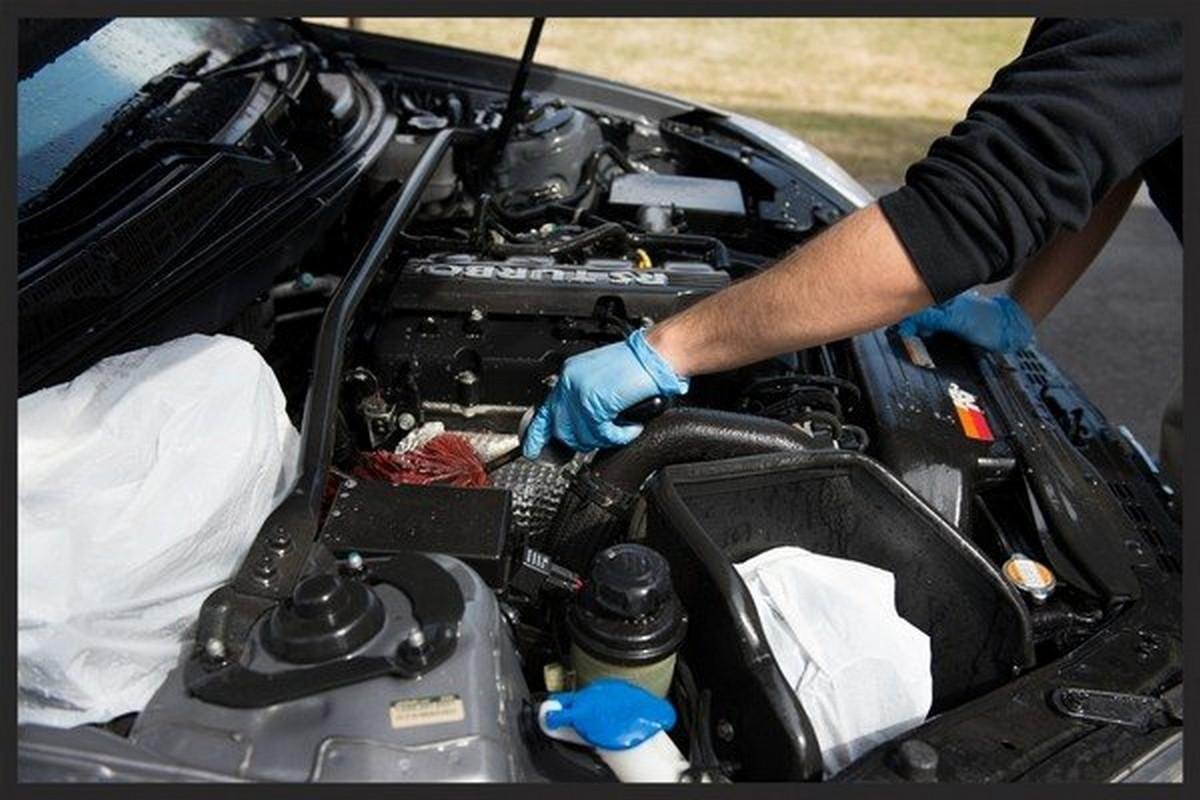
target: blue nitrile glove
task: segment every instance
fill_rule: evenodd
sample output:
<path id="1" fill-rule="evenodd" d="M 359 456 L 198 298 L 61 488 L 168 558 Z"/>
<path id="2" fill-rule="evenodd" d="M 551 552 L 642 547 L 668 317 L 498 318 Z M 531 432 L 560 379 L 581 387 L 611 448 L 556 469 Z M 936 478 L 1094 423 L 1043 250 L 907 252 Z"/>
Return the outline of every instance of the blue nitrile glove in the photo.
<path id="1" fill-rule="evenodd" d="M 561 704 L 561 710 L 547 711 L 545 719 L 546 727 L 553 730 L 568 725 L 591 746 L 609 750 L 623 750 L 635 747 L 661 731 L 669 730 L 675 725 L 676 713 L 670 702 L 658 697 L 639 686 L 623 680 L 609 678 L 597 680 L 574 692 L 553 693 L 548 698 Z"/>
<path id="2" fill-rule="evenodd" d="M 524 437 L 523 454 L 528 458 L 536 458 L 553 435 L 578 452 L 627 444 L 642 432 L 642 424 L 616 424 L 615 419 L 623 410 L 654 395 L 675 396 L 687 393 L 689 381 L 675 374 L 671 367 L 646 340 L 644 329 L 638 329 L 625 340 L 585 352 L 567 359 L 554 389 L 532 419 Z"/>
<path id="3" fill-rule="evenodd" d="M 953 334 L 964 340 L 991 351 L 1011 352 L 1025 348 L 1033 341 L 1033 324 L 1018 303 L 1006 295 L 987 297 L 975 291 L 968 291 L 938 305 L 930 306 L 897 323 L 897 332 L 902 336 L 923 336 L 939 331 Z"/>

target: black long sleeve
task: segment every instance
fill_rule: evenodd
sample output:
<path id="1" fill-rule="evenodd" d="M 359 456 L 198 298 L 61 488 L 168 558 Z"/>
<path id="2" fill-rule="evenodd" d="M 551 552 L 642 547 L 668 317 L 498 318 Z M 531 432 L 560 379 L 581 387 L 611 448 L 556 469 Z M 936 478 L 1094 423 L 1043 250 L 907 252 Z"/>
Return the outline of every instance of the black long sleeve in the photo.
<path id="1" fill-rule="evenodd" d="M 880 199 L 880 207 L 910 254 L 935 300 L 941 301 L 975 285 L 1008 277 L 1062 229 L 1077 230 L 1087 221 L 1093 207 L 1113 185 L 1169 147 L 1176 153 L 1182 129 L 1183 26 L 1175 20 L 1046 20 L 1035 23 L 1019 57 L 996 73 L 992 85 L 971 104 L 966 117 L 933 143 L 926 157 L 908 168 L 905 185 Z"/>

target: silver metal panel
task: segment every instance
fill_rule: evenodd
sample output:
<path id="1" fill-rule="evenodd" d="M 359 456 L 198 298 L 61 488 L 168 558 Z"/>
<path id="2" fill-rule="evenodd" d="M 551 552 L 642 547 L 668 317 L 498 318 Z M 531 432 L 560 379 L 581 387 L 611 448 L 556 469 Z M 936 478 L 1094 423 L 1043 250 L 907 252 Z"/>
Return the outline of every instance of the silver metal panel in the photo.
<path id="1" fill-rule="evenodd" d="M 434 555 L 437 562 L 449 570 L 462 589 L 466 607 L 456 651 L 449 660 L 417 679 L 382 677 L 262 709 L 233 709 L 208 704 L 186 694 L 180 669 L 174 670 L 133 726 L 130 743 L 178 765 L 241 779 L 283 781 L 513 781 L 531 778 L 531 770 L 517 730 L 517 716 L 527 692 L 507 627 L 503 624 L 494 595 L 477 574 L 456 559 Z M 416 626 L 407 597 L 391 586 L 375 586 L 388 611 L 384 630 L 357 654 L 371 655 L 392 650 Z M 260 646 L 253 646 L 246 665 L 258 671 L 268 672 L 295 667 L 278 661 Z M 446 709 L 427 718 L 402 701 L 425 701 L 414 706 Z M 257 642 L 258 628 L 251 633 L 251 643 Z"/>

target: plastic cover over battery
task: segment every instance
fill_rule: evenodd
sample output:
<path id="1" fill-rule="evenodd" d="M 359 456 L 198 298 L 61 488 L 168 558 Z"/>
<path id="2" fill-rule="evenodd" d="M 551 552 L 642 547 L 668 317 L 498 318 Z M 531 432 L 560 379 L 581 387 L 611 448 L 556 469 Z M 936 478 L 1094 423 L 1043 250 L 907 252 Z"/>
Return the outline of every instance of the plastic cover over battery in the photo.
<path id="1" fill-rule="evenodd" d="M 195 335 L 104 359 L 73 380 L 18 399 L 18 722 L 69 726 L 106 720 L 142 708 L 187 647 L 200 605 L 209 592 L 230 579 L 265 518 L 295 482 L 299 436 L 285 413 L 285 401 L 273 372 L 249 343 L 232 337 Z"/>
<path id="2" fill-rule="evenodd" d="M 932 701 L 930 637 L 897 614 L 894 602 L 895 579 L 891 572 L 856 561 L 820 555 L 798 547 L 776 547 L 734 566 L 750 591 L 773 656 L 812 723 L 827 777 L 836 773 L 870 749 L 920 724 L 925 719 Z"/>

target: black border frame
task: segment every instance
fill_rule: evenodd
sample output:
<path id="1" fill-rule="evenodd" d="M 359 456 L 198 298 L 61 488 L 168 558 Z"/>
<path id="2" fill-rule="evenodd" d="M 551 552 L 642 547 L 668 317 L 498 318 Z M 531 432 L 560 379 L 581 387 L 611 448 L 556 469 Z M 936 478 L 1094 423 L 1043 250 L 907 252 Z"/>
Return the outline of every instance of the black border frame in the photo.
<path id="1" fill-rule="evenodd" d="M 15 707 L 16 521 L 16 249 L 15 134 L 16 20 L 21 17 L 176 16 L 503 16 L 622 17 L 721 16 L 729 17 L 842 16 L 1171 16 L 1185 19 L 1185 48 L 1198 37 L 1200 4 L 1183 0 L 1015 0 L 845 0 L 841 2 L 802 0 L 714 0 L 703 3 L 682 1 L 590 0 L 347 0 L 335 3 L 310 0 L 6 0 L 0 6 L 0 55 L 4 69 L 0 85 L 0 118 L 10 122 L 0 125 L 0 269 L 12 277 L 1 288 L 0 339 L 5 348 L 0 360 L 0 390 L 8 401 L 0 413 L 0 518 L 8 558 L 4 558 L 0 613 L 6 629 L 0 676 L 7 719 L 15 721 Z M 461 788 L 442 785 L 404 786 L 184 785 L 80 786 L 16 784 L 15 724 L 4 730 L 3 777 L 18 797 L 107 796 L 197 796 L 294 797 L 298 795 L 345 798 L 349 791 L 366 795 L 443 798 L 454 795 L 523 797 L 561 795 L 562 787 L 517 785 Z M 770 784 L 746 784 L 723 787 L 619 787 L 619 794 L 655 798 L 690 791 L 764 798 L 793 798 L 804 792 L 843 797 L 1003 795 L 1060 799 L 1073 788 L 1052 785 L 950 786 L 913 785 L 894 787 Z M 1185 76 L 1185 163 L 1200 166 L 1200 80 L 1192 67 Z M 1182 797 L 1185 786 L 1087 786 L 1088 797 L 1139 794 Z M 1184 374 L 1195 376 L 1200 347 L 1187 346 L 1198 340 L 1200 313 L 1184 313 Z M 1200 279 L 1193 278 L 1200 252 L 1184 249 L 1184 303 L 1200 308 Z M 1200 615 L 1200 582 L 1185 584 L 1185 638 L 1194 640 Z M 1200 206 L 1200 167 L 1184 171 L 1184 209 Z M 1185 773 L 1200 781 L 1200 745 L 1185 737 Z M 579 785 L 568 790 L 598 797 L 614 794 L 611 785 Z M 1184 213 L 1185 238 L 1200 236 L 1200 213 Z M 1184 548 L 1185 571 L 1200 571 L 1200 547 Z M 1200 464 L 1194 441 L 1185 447 L 1186 473 Z M 1185 539 L 1200 525 L 1184 517 Z M 1200 685 L 1200 675 L 1189 673 L 1184 684 Z"/>

